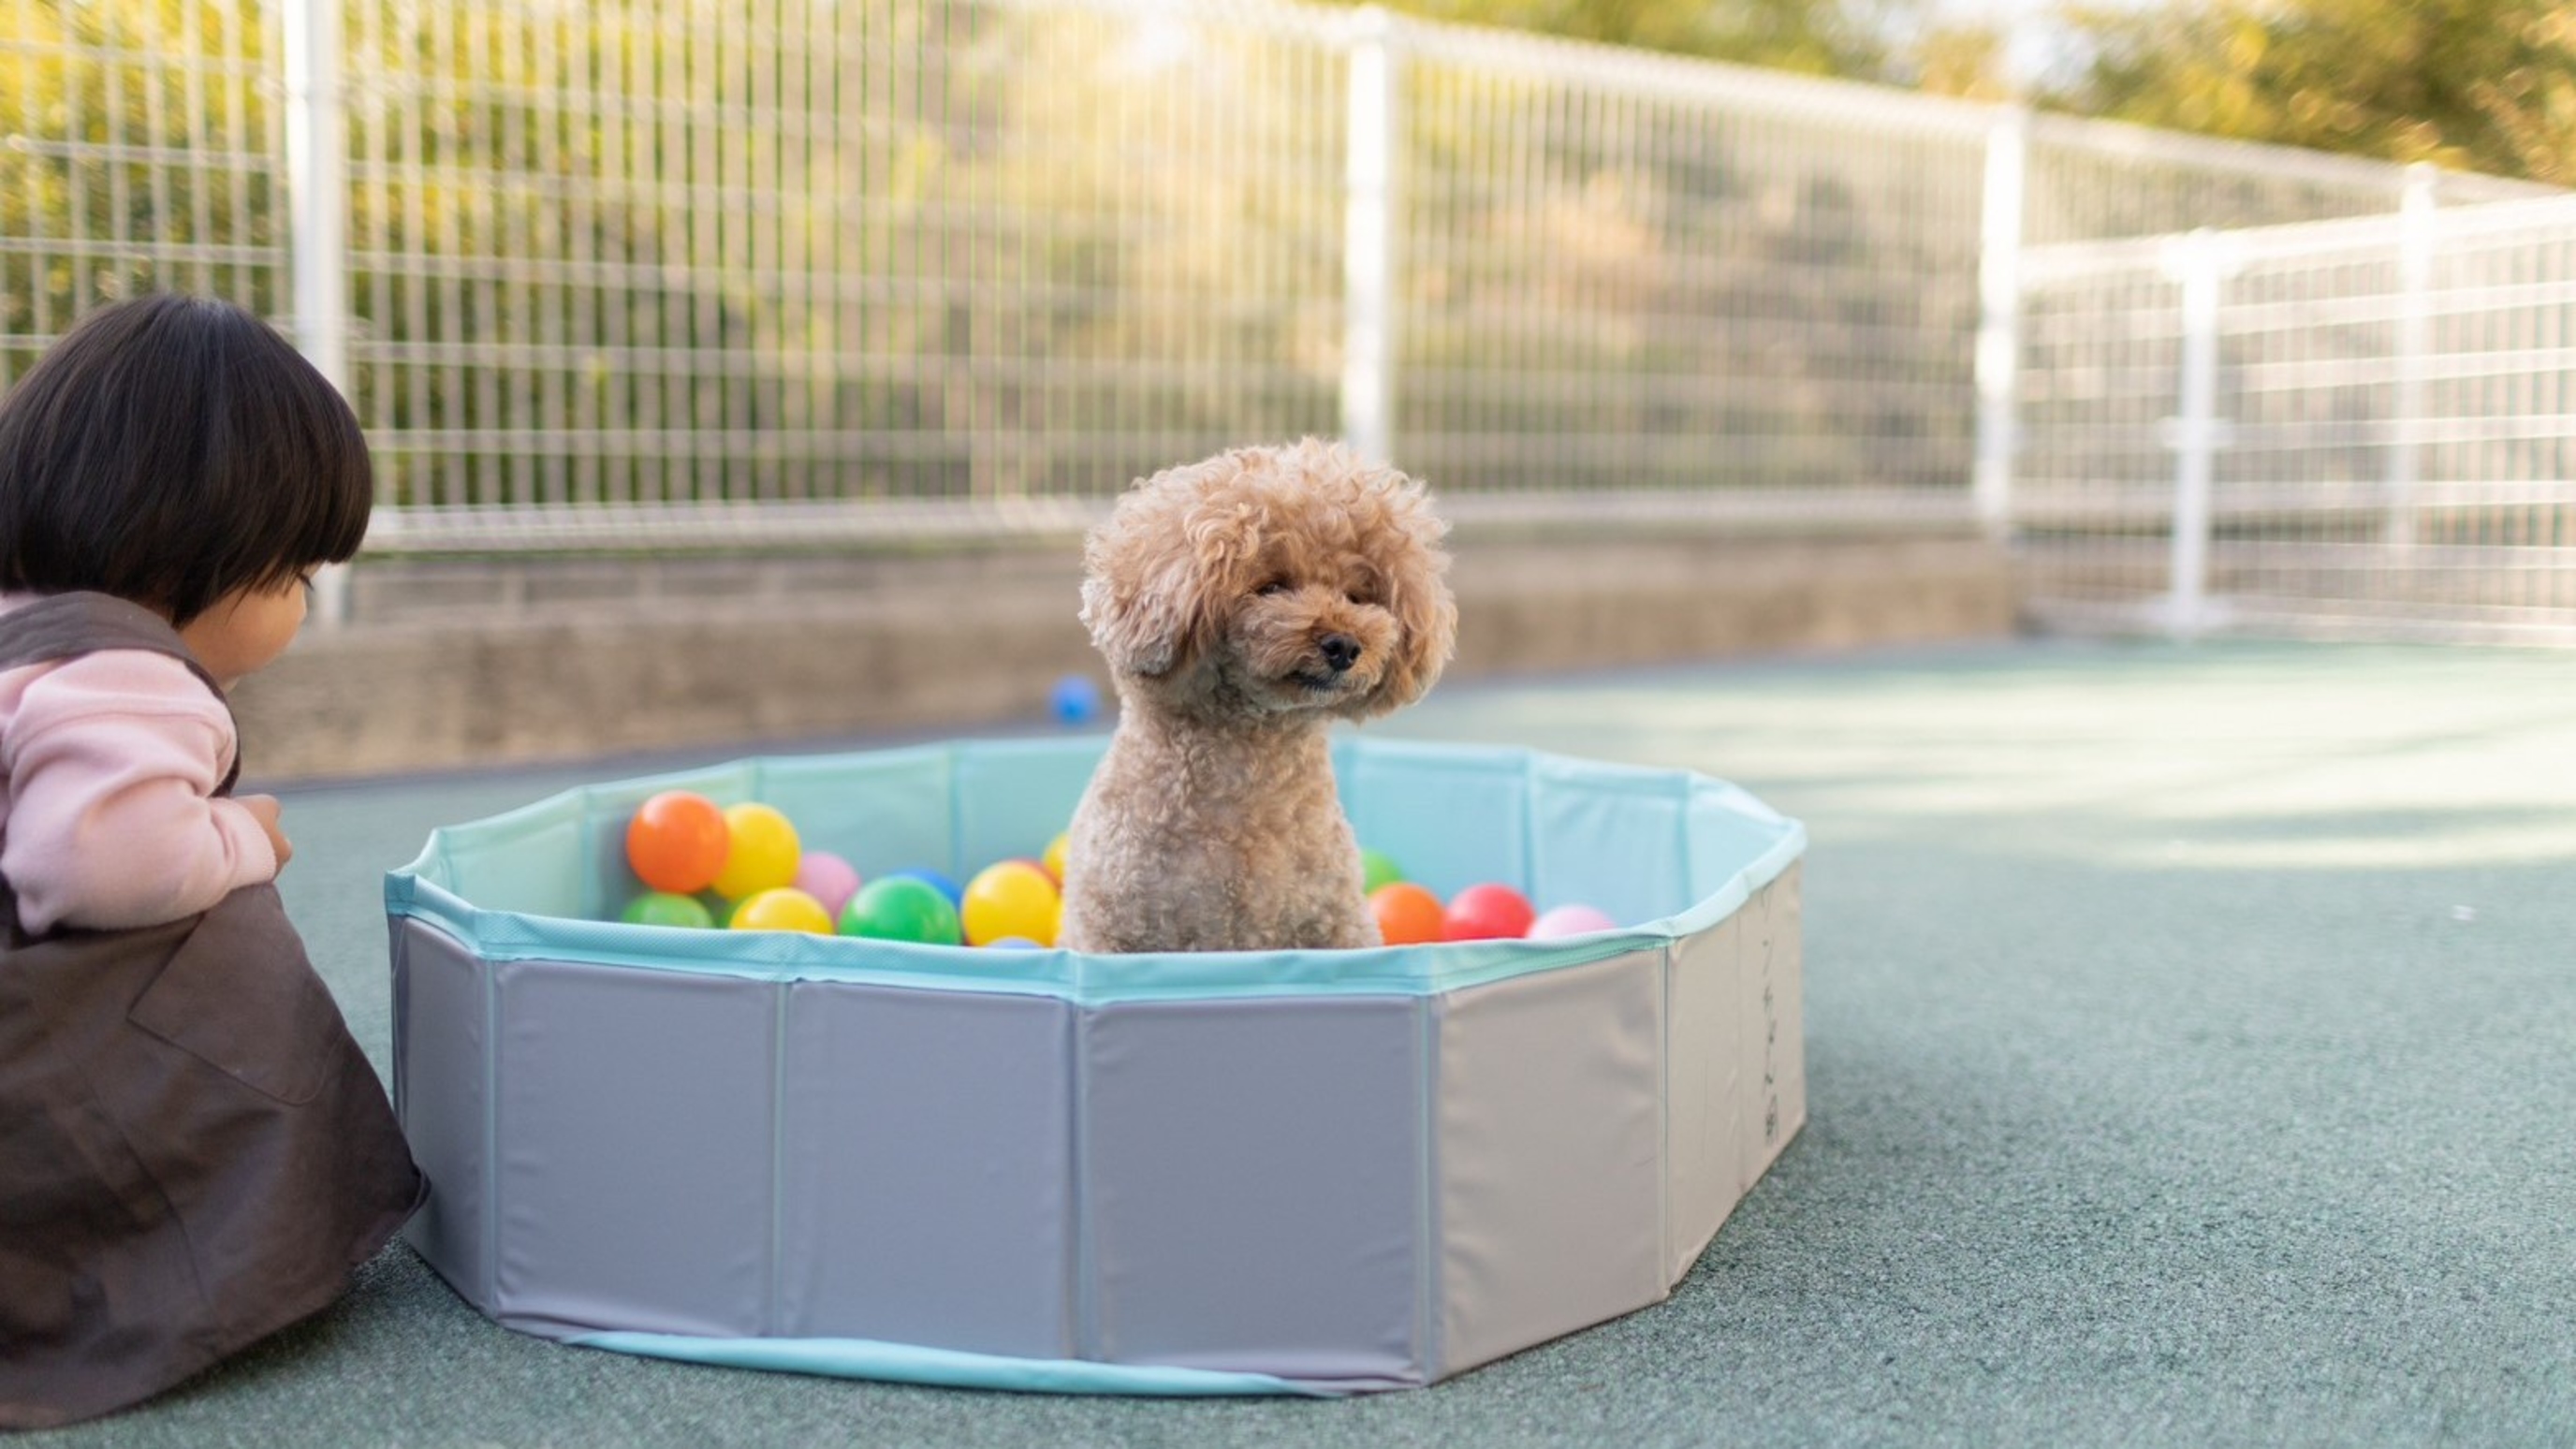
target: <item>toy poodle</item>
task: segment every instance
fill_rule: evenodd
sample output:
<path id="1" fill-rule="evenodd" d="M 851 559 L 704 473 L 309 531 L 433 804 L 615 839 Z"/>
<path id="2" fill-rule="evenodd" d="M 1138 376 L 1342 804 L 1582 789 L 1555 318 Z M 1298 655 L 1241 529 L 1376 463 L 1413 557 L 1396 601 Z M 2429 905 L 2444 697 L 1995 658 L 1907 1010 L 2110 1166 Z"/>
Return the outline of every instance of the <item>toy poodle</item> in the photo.
<path id="1" fill-rule="evenodd" d="M 1071 822 L 1060 944 L 1087 952 L 1353 948 L 1380 944 L 1353 834 L 1338 802 L 1326 737 L 1331 721 L 1377 717 L 1421 698 L 1450 658 L 1456 625 L 1443 534 L 1423 486 L 1395 470 L 1367 465 L 1343 447 L 1310 439 L 1290 446 L 1241 448 L 1140 481 L 1086 540 L 1081 617 L 1110 668 L 1121 705 L 1117 727 Z"/>

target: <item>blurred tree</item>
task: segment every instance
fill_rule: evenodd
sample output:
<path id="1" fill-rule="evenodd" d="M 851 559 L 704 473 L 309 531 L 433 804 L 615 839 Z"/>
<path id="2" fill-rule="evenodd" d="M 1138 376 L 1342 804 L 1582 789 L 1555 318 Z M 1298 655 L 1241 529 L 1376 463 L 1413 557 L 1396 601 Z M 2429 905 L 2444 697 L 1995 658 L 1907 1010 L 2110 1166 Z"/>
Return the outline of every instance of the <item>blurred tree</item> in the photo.
<path id="1" fill-rule="evenodd" d="M 1999 27 L 1981 23 L 1929 25 L 1897 50 L 1893 78 L 1925 92 L 1976 101 L 2001 102 L 2013 99 L 2018 91 L 2009 72 L 2008 37 Z"/>
<path id="2" fill-rule="evenodd" d="M 50 335 L 101 301 L 176 285 L 216 291 L 267 311 L 277 308 L 282 212 L 267 153 L 272 95 L 262 81 L 267 60 L 258 0 L 89 0 L 0 8 L 0 339 L 0 383 Z M 175 52 L 196 58 L 187 68 L 160 64 L 155 57 Z"/>
<path id="3" fill-rule="evenodd" d="M 2145 10 L 2078 3 L 2065 10 L 2065 21 L 2088 39 L 2094 61 L 2070 82 L 2045 90 L 2035 99 L 2052 108 L 2180 129 L 2576 184 L 2576 9 L 2558 0 L 2268 0 L 2171 0 Z"/>

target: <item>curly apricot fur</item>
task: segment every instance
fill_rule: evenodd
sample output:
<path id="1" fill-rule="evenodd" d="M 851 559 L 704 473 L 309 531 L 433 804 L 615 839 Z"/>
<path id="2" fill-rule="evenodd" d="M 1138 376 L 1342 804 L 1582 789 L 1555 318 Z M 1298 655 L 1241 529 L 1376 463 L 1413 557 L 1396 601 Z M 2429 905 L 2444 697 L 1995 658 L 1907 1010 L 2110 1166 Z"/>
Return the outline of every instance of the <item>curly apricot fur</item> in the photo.
<path id="1" fill-rule="evenodd" d="M 1367 720 L 1416 701 L 1433 686 L 1451 654 L 1456 624 L 1441 523 L 1420 483 L 1312 438 L 1289 446 L 1240 448 L 1142 480 L 1086 539 L 1082 618 L 1111 669 L 1121 706 L 1118 727 L 1073 819 L 1061 944 L 1098 952 L 1358 947 L 1379 943 L 1362 891 L 1357 849 L 1334 788 L 1326 731 L 1333 720 Z"/>

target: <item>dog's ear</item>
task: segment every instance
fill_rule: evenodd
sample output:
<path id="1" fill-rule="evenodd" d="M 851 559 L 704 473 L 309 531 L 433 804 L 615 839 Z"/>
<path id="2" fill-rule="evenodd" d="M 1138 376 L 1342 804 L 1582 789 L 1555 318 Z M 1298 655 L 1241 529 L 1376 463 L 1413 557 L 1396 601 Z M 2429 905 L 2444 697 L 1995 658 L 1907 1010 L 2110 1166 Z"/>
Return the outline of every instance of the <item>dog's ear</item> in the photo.
<path id="1" fill-rule="evenodd" d="M 1248 586 L 1244 575 L 1256 550 L 1252 518 L 1244 511 L 1201 508 L 1206 495 L 1239 473 L 1243 460 L 1230 453 L 1200 464 L 1167 470 L 1139 484 L 1086 540 L 1081 619 L 1114 672 L 1159 679 L 1184 665 L 1212 644 L 1234 602 Z"/>
<path id="2" fill-rule="evenodd" d="M 1191 628 L 1183 602 L 1173 588 L 1107 577 L 1095 573 L 1082 584 L 1080 618 L 1113 672 L 1150 678 L 1164 676 L 1180 661 Z"/>
<path id="3" fill-rule="evenodd" d="M 1387 606 L 1399 623 L 1400 635 L 1386 673 L 1370 699 L 1371 713 L 1385 713 L 1417 701 L 1431 689 L 1454 652 L 1456 606 L 1446 575 L 1450 560 L 1441 543 L 1448 527 L 1433 511 L 1426 492 L 1410 479 L 1400 479 L 1390 500 L 1386 521 L 1395 540 L 1384 559 Z"/>

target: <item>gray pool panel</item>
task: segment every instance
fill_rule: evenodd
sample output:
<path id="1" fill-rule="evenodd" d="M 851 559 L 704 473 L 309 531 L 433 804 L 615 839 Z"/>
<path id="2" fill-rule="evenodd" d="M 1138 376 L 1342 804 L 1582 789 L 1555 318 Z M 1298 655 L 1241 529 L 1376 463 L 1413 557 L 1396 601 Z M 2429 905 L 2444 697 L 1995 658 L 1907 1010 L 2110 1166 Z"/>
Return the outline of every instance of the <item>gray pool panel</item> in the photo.
<path id="1" fill-rule="evenodd" d="M 1043 849 L 1078 796 L 1100 742 L 1059 739 L 756 762 L 593 787 L 436 835 L 420 861 L 388 878 L 395 979 L 397 1104 L 434 1191 L 409 1240 L 461 1295 L 503 1324 L 552 1337 L 704 1362 L 1018 1388 L 1167 1393 L 1356 1391 L 1424 1384 L 1659 1300 L 1804 1121 L 1796 826 L 1722 781 L 1484 748 L 1342 743 L 1335 764 L 1357 830 L 1437 889 L 1504 879 L 1548 905 L 1581 899 L 1641 925 L 1569 941 L 1174 957 L 985 952 L 767 933 L 693 932 L 603 922 L 631 883 L 616 860 L 624 815 L 655 787 L 770 801 L 870 874 L 914 862 L 952 871 Z"/>

